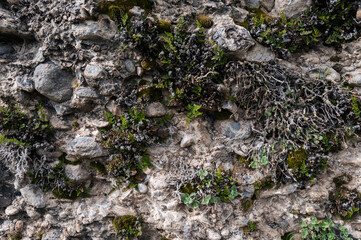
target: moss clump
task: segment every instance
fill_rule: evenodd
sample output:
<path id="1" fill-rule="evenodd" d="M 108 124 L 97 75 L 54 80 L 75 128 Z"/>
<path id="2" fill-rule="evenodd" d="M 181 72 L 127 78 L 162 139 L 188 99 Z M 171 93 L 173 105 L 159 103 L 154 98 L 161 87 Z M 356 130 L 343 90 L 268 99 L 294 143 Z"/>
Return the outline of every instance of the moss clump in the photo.
<path id="1" fill-rule="evenodd" d="M 339 176 L 333 179 L 334 184 L 335 182 L 336 188 L 338 188 L 343 185 L 346 184 L 352 180 L 352 177 L 350 175 L 346 174 Z"/>
<path id="2" fill-rule="evenodd" d="M 197 21 L 200 26 L 204 28 L 211 28 L 213 25 L 213 19 L 205 15 L 201 14 L 197 15 Z"/>
<path id="3" fill-rule="evenodd" d="M 187 184 L 183 186 L 180 188 L 180 192 L 184 194 L 191 194 L 192 192 L 196 192 L 197 190 L 197 188 L 191 184 L 189 183 L 187 183 Z"/>
<path id="4" fill-rule="evenodd" d="M 148 0 L 117 0 L 113 1 L 102 1 L 100 4 L 100 13 L 106 14 L 110 16 L 112 19 L 116 20 L 120 20 L 120 19 L 126 12 L 128 15 L 130 8 L 131 10 L 134 6 L 138 6 L 146 11 L 147 13 L 151 11 L 152 7 L 152 2 Z"/>
<path id="5" fill-rule="evenodd" d="M 247 225 L 248 226 L 243 227 L 243 230 L 245 234 L 249 234 L 248 233 L 256 231 L 257 227 L 257 223 L 250 221 L 249 221 Z"/>
<path id="6" fill-rule="evenodd" d="M 79 127 L 79 123 L 75 121 L 75 122 L 72 123 L 72 126 L 76 128 L 77 128 Z"/>
<path id="7" fill-rule="evenodd" d="M 160 19 L 157 22 L 158 29 L 159 29 L 164 32 L 172 32 L 173 28 L 172 23 L 169 21 L 164 20 Z"/>
<path id="8" fill-rule="evenodd" d="M 22 233 L 18 232 L 11 232 L 13 233 L 8 233 L 7 235 L 9 240 L 21 240 L 22 238 Z"/>
<path id="9" fill-rule="evenodd" d="M 113 224 L 117 235 L 122 237 L 123 239 L 127 239 L 137 237 L 142 235 L 142 220 L 140 216 L 124 215 L 123 216 L 119 216 L 115 218 L 114 217 Z"/>
<path id="10" fill-rule="evenodd" d="M 265 190 L 270 189 L 274 187 L 274 183 L 271 178 L 272 177 L 267 177 L 263 179 L 258 179 L 257 181 L 253 183 L 255 190 L 253 198 L 257 198 L 259 195 L 261 191 L 261 190 Z"/>
<path id="11" fill-rule="evenodd" d="M 76 191 L 70 191 L 66 189 L 58 188 L 57 188 L 53 190 L 52 193 L 57 199 L 61 199 L 76 200 L 78 196 Z"/>
<path id="12" fill-rule="evenodd" d="M 146 70 L 150 70 L 155 66 L 155 62 L 152 60 L 150 60 L 146 59 L 148 60 L 143 60 L 141 63 L 142 68 Z"/>
<path id="13" fill-rule="evenodd" d="M 90 163 L 90 167 L 95 169 L 99 172 L 98 173 L 102 174 L 106 173 L 106 167 L 101 163 L 97 161 L 93 161 Z"/>
<path id="14" fill-rule="evenodd" d="M 246 199 L 245 201 L 244 199 L 242 203 L 243 211 L 247 211 L 248 210 L 252 207 L 253 203 L 253 200 L 251 199 Z"/>
<path id="15" fill-rule="evenodd" d="M 293 169 L 297 171 L 304 165 L 307 160 L 307 157 L 308 155 L 305 149 L 301 148 L 289 154 L 286 162 L 289 167 L 289 168 Z"/>

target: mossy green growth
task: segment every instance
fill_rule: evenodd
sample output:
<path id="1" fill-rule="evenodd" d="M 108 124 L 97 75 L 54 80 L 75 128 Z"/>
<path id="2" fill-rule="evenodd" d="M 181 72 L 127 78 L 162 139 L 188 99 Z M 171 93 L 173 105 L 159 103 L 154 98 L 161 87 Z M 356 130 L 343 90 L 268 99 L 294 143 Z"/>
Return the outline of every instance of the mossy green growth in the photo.
<path id="1" fill-rule="evenodd" d="M 142 218 L 139 216 L 127 215 L 124 215 L 114 218 L 113 223 L 117 235 L 122 237 L 124 239 L 129 239 L 143 235 L 142 234 Z"/>
<path id="2" fill-rule="evenodd" d="M 257 223 L 250 221 L 249 221 L 247 225 L 248 226 L 243 227 L 243 231 L 245 234 L 249 234 L 248 233 L 256 231 L 257 227 Z"/>
<path id="3" fill-rule="evenodd" d="M 191 194 L 192 192 L 196 192 L 197 190 L 197 188 L 191 184 L 189 183 L 187 183 L 187 184 L 183 186 L 180 188 L 180 192 L 184 194 Z"/>
<path id="4" fill-rule="evenodd" d="M 247 211 L 248 210 L 252 207 L 253 203 L 253 200 L 251 199 L 247 199 L 242 202 L 243 211 Z"/>
<path id="5" fill-rule="evenodd" d="M 286 163 L 287 163 L 288 167 L 297 171 L 302 168 L 302 167 L 305 163 L 307 160 L 308 155 L 306 150 L 302 148 L 296 150 L 288 155 Z"/>
<path id="6" fill-rule="evenodd" d="M 274 183 L 271 178 L 272 177 L 267 177 L 263 179 L 258 179 L 257 181 L 253 183 L 255 189 L 254 198 L 257 198 L 259 195 L 261 191 L 261 190 L 265 190 L 270 189 L 274 187 Z"/>
<path id="7" fill-rule="evenodd" d="M 76 200 L 78 197 L 77 193 L 78 192 L 74 191 L 65 190 L 61 188 L 57 188 L 53 190 L 52 193 L 57 199 L 61 199 Z"/>
<path id="8" fill-rule="evenodd" d="M 109 15 L 112 19 L 116 19 L 119 20 L 124 14 L 128 14 L 129 10 L 133 8 L 134 6 L 138 6 L 143 9 L 148 13 L 151 11 L 152 7 L 152 2 L 148 0 L 116 0 L 114 1 L 102 1 L 99 6 L 100 12 L 101 13 Z"/>
<path id="9" fill-rule="evenodd" d="M 21 240 L 22 238 L 22 233 L 18 232 L 11 232 L 13 233 L 8 233 L 7 236 L 9 240 Z"/>
<path id="10" fill-rule="evenodd" d="M 200 15 L 197 15 L 197 21 L 200 26 L 204 28 L 211 28 L 213 25 L 213 20 L 212 18 L 202 14 L 198 14 Z"/>
<path id="11" fill-rule="evenodd" d="M 97 161 L 93 161 L 90 163 L 90 167 L 95 169 L 99 172 L 97 173 L 104 174 L 106 173 L 106 167 L 104 166 L 105 165 Z"/>
<path id="12" fill-rule="evenodd" d="M 16 139 L 7 139 L 5 136 L 5 135 L 0 134 L 0 145 L 6 143 L 4 144 L 9 143 L 15 143 L 16 145 L 23 146 L 28 146 L 28 144 L 23 142 L 21 142 Z"/>
<path id="13" fill-rule="evenodd" d="M 333 179 L 333 181 L 335 184 L 336 188 L 338 188 L 345 184 L 346 184 L 352 180 L 352 177 L 350 175 L 346 174 L 339 176 Z"/>
<path id="14" fill-rule="evenodd" d="M 155 63 L 153 60 L 147 59 L 145 61 L 144 59 L 141 63 L 142 68 L 146 70 L 151 70 L 153 67 L 154 69 Z"/>
<path id="15" fill-rule="evenodd" d="M 171 32 L 173 31 L 173 27 L 171 22 L 169 21 L 164 20 L 160 19 L 157 21 L 157 25 L 160 30 L 164 32 Z"/>

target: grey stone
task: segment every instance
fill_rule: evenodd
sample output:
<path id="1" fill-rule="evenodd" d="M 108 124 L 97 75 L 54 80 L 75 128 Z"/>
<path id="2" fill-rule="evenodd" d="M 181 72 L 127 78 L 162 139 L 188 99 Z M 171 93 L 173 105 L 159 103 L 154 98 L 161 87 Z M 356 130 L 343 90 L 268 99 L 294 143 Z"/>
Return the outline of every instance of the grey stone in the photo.
<path id="1" fill-rule="evenodd" d="M 97 142 L 91 137 L 77 137 L 69 143 L 69 144 L 66 148 L 67 153 L 70 155 L 88 158 L 94 158 L 99 157 L 103 155 L 102 152 L 101 148 Z"/>
<path id="2" fill-rule="evenodd" d="M 345 75 L 348 80 L 348 83 L 353 86 L 360 87 L 361 87 L 361 70 L 359 69 L 355 70 L 356 71 L 346 73 Z"/>
<path id="3" fill-rule="evenodd" d="M 22 78 L 24 77 L 18 76 L 16 78 L 16 84 L 17 88 L 18 88 L 24 91 L 29 92 L 33 92 L 35 89 L 34 83 L 31 79 L 25 78 L 26 79 Z"/>
<path id="4" fill-rule="evenodd" d="M 270 11 L 268 12 L 272 11 L 273 8 L 275 4 L 275 0 L 261 0 L 260 2 L 261 6 L 265 7 L 267 11 Z"/>
<path id="5" fill-rule="evenodd" d="M 2 8 L 0 8 L 0 40 L 4 39 L 7 40 L 16 40 L 20 38 L 21 39 L 34 39 L 34 35 L 26 31 L 26 28 L 24 24 L 13 14 L 9 11 Z"/>
<path id="6" fill-rule="evenodd" d="M 181 147 L 184 148 L 188 147 L 195 143 L 195 136 L 191 134 L 185 134 L 182 139 L 181 143 L 180 144 Z"/>
<path id="7" fill-rule="evenodd" d="M 138 185 L 138 189 L 140 193 L 144 193 L 143 194 L 148 192 L 148 188 L 147 185 L 143 184 L 145 183 L 141 183 L 139 184 Z"/>
<path id="8" fill-rule="evenodd" d="M 252 8 L 259 8 L 260 6 L 260 1 L 258 0 L 246 0 L 245 2 L 247 7 Z"/>
<path id="9" fill-rule="evenodd" d="M 242 8 L 237 7 L 233 7 L 231 11 L 231 16 L 234 20 L 234 21 L 238 22 L 242 22 L 246 21 L 247 17 L 249 13 L 248 11 Z"/>
<path id="10" fill-rule="evenodd" d="M 71 86 L 73 78 L 72 74 L 66 71 L 61 69 L 60 66 L 56 65 L 50 62 L 48 63 L 38 65 L 35 69 L 33 78 L 35 85 L 35 89 L 40 93 L 51 100 L 58 102 L 62 102 L 66 101 L 70 99 L 73 91 Z"/>
<path id="11" fill-rule="evenodd" d="M 78 24 L 73 24 L 72 27 L 72 32 L 74 36 L 81 40 L 96 40 L 101 39 L 110 40 L 117 34 L 118 30 L 115 24 L 112 20 L 108 19 L 103 19 L 97 22 L 89 20 Z"/>
<path id="12" fill-rule="evenodd" d="M 90 176 L 90 172 L 85 169 L 81 164 L 77 165 L 75 165 L 67 164 L 65 167 L 65 172 L 67 176 L 71 179 L 78 181 L 83 181 L 89 178 Z"/>
<path id="13" fill-rule="evenodd" d="M 161 117 L 167 114 L 167 111 L 165 107 L 162 103 L 158 102 L 154 102 L 150 104 L 145 108 L 145 115 L 148 117 Z"/>
<path id="14" fill-rule="evenodd" d="M 254 46 L 249 49 L 245 55 L 244 59 L 249 61 L 260 62 L 267 62 L 275 59 L 275 53 L 268 48 L 261 45 L 262 44 L 256 43 Z"/>
<path id="15" fill-rule="evenodd" d="M 60 116 L 65 116 L 73 113 L 74 111 L 74 109 L 70 106 L 68 102 L 66 103 L 62 103 L 58 104 L 60 103 L 53 102 L 53 106 L 55 110 L 57 115 Z"/>
<path id="16" fill-rule="evenodd" d="M 211 229 L 207 229 L 207 236 L 209 240 L 220 240 L 222 238 L 220 234 L 219 233 L 214 231 Z"/>
<path id="17" fill-rule="evenodd" d="M 15 52 L 15 50 L 10 44 L 4 43 L 0 43 L 0 55 L 10 54 L 14 52 Z"/>
<path id="18" fill-rule="evenodd" d="M 134 61 L 129 60 L 128 58 L 124 63 L 126 68 L 128 72 L 133 73 L 136 71 L 136 68 L 133 62 Z"/>
<path id="19" fill-rule="evenodd" d="M 216 121 L 215 126 L 216 130 L 217 130 L 227 137 L 233 139 L 238 139 L 240 140 L 248 138 L 251 134 L 252 133 L 251 126 L 251 122 L 247 121 L 244 121 L 236 122 L 232 120 L 226 120 L 222 121 Z"/>
<path id="20" fill-rule="evenodd" d="M 282 13 L 287 17 L 292 17 L 298 14 L 299 14 L 310 7 L 312 3 L 312 0 L 275 0 L 275 7 L 274 5 L 275 14 Z"/>
<path id="21" fill-rule="evenodd" d="M 255 44 L 254 40 L 252 38 L 247 30 L 243 27 L 236 25 L 229 25 L 225 26 L 220 26 L 215 28 L 212 35 L 212 40 L 216 42 L 219 46 L 238 58 L 243 58 L 247 50 Z"/>
<path id="22" fill-rule="evenodd" d="M 84 76 L 86 80 L 87 83 L 92 87 L 96 87 L 98 84 L 97 80 L 103 77 L 103 67 L 96 63 L 88 63 L 84 71 Z"/>
<path id="23" fill-rule="evenodd" d="M 21 209 L 16 207 L 12 205 L 8 206 L 5 210 L 5 214 L 8 216 L 12 216 L 15 215 L 21 211 Z"/>
<path id="24" fill-rule="evenodd" d="M 98 98 L 98 94 L 93 89 L 86 87 L 80 87 L 76 89 L 74 95 L 75 97 L 91 99 L 96 99 Z"/>
<path id="25" fill-rule="evenodd" d="M 46 202 L 44 199 L 44 193 L 35 185 L 30 184 L 19 190 L 24 198 L 25 202 L 30 205 L 36 208 L 43 208 L 46 206 Z"/>

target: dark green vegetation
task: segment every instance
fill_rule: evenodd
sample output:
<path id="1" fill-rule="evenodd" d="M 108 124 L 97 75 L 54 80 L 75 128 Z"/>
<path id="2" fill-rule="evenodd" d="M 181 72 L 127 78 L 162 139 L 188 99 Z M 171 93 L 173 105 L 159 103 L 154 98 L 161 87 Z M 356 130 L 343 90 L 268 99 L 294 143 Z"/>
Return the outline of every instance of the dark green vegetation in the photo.
<path id="1" fill-rule="evenodd" d="M 138 183 L 145 179 L 145 175 L 143 170 L 152 166 L 149 156 L 146 151 L 149 145 L 158 141 L 159 140 L 158 131 L 161 127 L 157 127 L 155 119 L 146 119 L 144 112 L 136 109 L 137 108 L 132 108 L 121 116 L 115 116 L 111 114 L 106 114 L 110 125 L 106 128 L 100 130 L 103 134 L 103 146 L 111 150 L 110 160 L 107 166 L 108 173 L 113 177 L 117 179 L 119 185 L 127 181 L 129 187 L 136 187 Z"/>
<path id="2" fill-rule="evenodd" d="M 126 215 L 122 215 L 115 218 L 114 217 L 113 224 L 117 235 L 123 239 L 132 239 L 135 237 L 141 236 L 142 234 L 142 218 L 139 216 Z"/>
<path id="3" fill-rule="evenodd" d="M 309 48 L 320 43 L 337 46 L 344 41 L 349 41 L 355 39 L 359 36 L 360 26 L 355 18 L 359 2 L 354 0 L 340 0 L 336 1 L 323 0 L 319 1 L 315 1 L 311 9 L 302 13 L 301 15 L 295 18 L 289 19 L 280 12 L 281 18 L 274 18 L 264 14 L 259 9 L 249 9 L 251 13 L 246 21 L 240 24 L 246 27 L 254 38 L 262 44 L 269 46 L 281 56 L 283 57 L 292 52 Z"/>
<path id="4" fill-rule="evenodd" d="M 65 159 L 65 153 L 59 159 L 59 163 L 55 167 L 51 168 L 49 162 L 44 160 L 41 167 L 34 168 L 34 172 L 29 172 L 28 174 L 32 181 L 32 183 L 38 185 L 42 190 L 47 191 L 52 191 L 52 193 L 56 198 L 61 199 L 75 200 L 79 197 L 91 197 L 88 193 L 89 189 L 85 187 L 84 183 L 73 180 L 68 177 L 65 172 L 65 168 L 64 168 L 66 164 L 75 164 L 70 162 Z"/>
<path id="5" fill-rule="evenodd" d="M 300 75 L 274 62 L 260 64 L 246 62 L 241 64 L 232 62 L 227 64 L 227 74 L 226 79 L 232 79 L 234 83 L 226 82 L 239 107 L 243 110 L 242 119 L 255 119 L 255 136 L 263 145 L 249 152 L 250 161 L 253 168 L 265 165 L 270 162 L 279 169 L 279 176 L 284 182 L 288 179 L 299 180 L 306 180 L 315 178 L 319 172 L 323 170 L 329 157 L 325 154 L 333 150 L 337 150 L 340 142 L 345 141 L 359 126 L 359 117 L 353 112 L 351 93 L 345 88 L 327 81 L 322 78 L 316 80 L 306 79 Z"/>
<path id="6" fill-rule="evenodd" d="M 125 14 L 129 14 L 129 10 L 133 8 L 134 6 L 138 6 L 147 12 L 151 11 L 152 5 L 152 1 L 146 0 L 122 0 L 108 1 L 104 0 L 100 3 L 99 7 L 100 13 L 107 14 L 114 19 L 120 16 Z"/>
<path id="7" fill-rule="evenodd" d="M 230 173 L 226 172 L 219 168 L 216 172 L 210 172 L 206 170 L 200 170 L 195 178 L 190 182 L 181 187 L 180 191 L 183 195 L 181 197 L 182 202 L 188 206 L 191 206 L 195 208 L 198 208 L 200 204 L 205 205 L 211 204 L 215 204 L 220 201 L 224 202 L 233 199 L 239 195 L 237 191 L 237 182 L 234 181 Z"/>
<path id="8" fill-rule="evenodd" d="M 343 226 L 338 224 L 334 224 L 331 219 L 323 220 L 318 220 L 317 218 L 313 217 L 312 217 L 308 223 L 306 221 L 302 221 L 300 225 L 302 227 L 301 232 L 302 239 L 306 239 L 335 240 L 350 240 L 354 239 L 349 236 L 350 234 L 348 230 L 344 227 Z M 291 239 L 293 238 L 289 238 L 287 239 Z"/>
<path id="9" fill-rule="evenodd" d="M 356 215 L 360 213 L 361 205 L 361 194 L 356 189 L 350 190 L 342 185 L 345 184 L 352 180 L 351 176 L 346 175 L 342 175 L 334 179 L 334 182 L 336 186 L 336 191 L 331 193 L 329 197 L 330 202 L 329 205 L 330 212 L 336 215 L 338 215 L 344 220 L 349 220 L 353 219 Z"/>

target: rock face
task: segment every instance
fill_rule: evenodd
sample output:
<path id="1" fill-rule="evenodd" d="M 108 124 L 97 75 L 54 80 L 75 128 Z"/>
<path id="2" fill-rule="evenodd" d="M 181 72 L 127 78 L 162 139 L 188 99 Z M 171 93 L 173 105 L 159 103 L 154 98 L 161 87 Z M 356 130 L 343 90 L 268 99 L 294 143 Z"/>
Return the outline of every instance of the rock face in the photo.
<path id="1" fill-rule="evenodd" d="M 275 4 L 274 9 L 276 12 L 277 13 L 282 13 L 286 16 L 288 17 L 292 17 L 302 12 L 310 7 L 312 2 L 311 0 L 275 0 Z"/>
<path id="2" fill-rule="evenodd" d="M 254 40 L 251 37 L 248 31 L 243 27 L 236 25 L 230 25 L 226 26 L 220 26 L 215 29 L 212 35 L 212 40 L 214 41 L 221 47 L 236 57 L 243 58 L 247 50 L 255 44 Z"/>
<path id="3" fill-rule="evenodd" d="M 46 202 L 44 198 L 44 194 L 37 186 L 33 185 L 27 185 L 27 186 L 19 190 L 27 203 L 32 206 L 36 208 L 43 208 L 46 206 Z"/>
<path id="4" fill-rule="evenodd" d="M 73 90 L 72 89 L 72 82 L 73 78 L 72 74 L 62 69 L 57 65 L 51 62 L 46 63 L 38 65 L 35 69 L 33 77 L 36 90 L 43 95 L 53 101 L 58 102 L 63 102 L 70 99 L 72 95 Z"/>
<path id="5" fill-rule="evenodd" d="M 75 239 L 117 239 L 113 225 L 113 217 L 130 214 L 142 216 L 144 223 L 142 239 L 199 240 L 205 239 L 224 240 L 283 239 L 288 232 L 298 232 L 300 222 L 310 217 L 329 218 L 343 224 L 352 232 L 353 239 L 361 239 L 361 215 L 350 221 L 341 221 L 338 216 L 334 217 L 328 208 L 331 195 L 336 191 L 334 178 L 348 174 L 353 178 L 343 186 L 361 192 L 361 140 L 356 138 L 344 145 L 341 152 L 330 154 L 325 173 L 318 175 L 312 183 L 293 182 L 286 176 L 285 183 L 273 186 L 266 185 L 270 178 L 268 166 L 252 169 L 249 164 L 250 143 L 258 147 L 254 137 L 258 133 L 253 119 L 248 119 L 233 96 L 229 96 L 225 82 L 217 82 L 216 87 L 228 97 L 218 104 L 221 115 L 202 110 L 202 114 L 187 124 L 187 110 L 181 105 L 167 105 L 173 95 L 162 88 L 153 88 L 154 79 L 166 77 L 160 76 L 157 68 L 142 68 L 142 64 L 150 58 L 157 63 L 159 57 L 145 54 L 132 46 L 125 47 L 126 40 L 116 23 L 100 10 L 100 2 L 126 2 L 123 1 L 76 0 L 0 0 L 0 96 L 5 96 L 25 110 L 36 116 L 38 103 L 42 104 L 53 130 L 49 143 L 54 149 L 37 143 L 32 146 L 31 153 L 38 153 L 29 157 L 29 164 L 46 170 L 33 179 L 25 178 L 23 182 L 16 182 L 10 167 L 4 165 L 9 155 L 2 138 L 3 131 L 0 125 L 0 240 L 18 231 L 27 240 L 40 238 L 50 240 Z M 288 59 L 279 59 L 271 48 L 258 44 L 244 27 L 236 25 L 246 21 L 253 8 L 258 8 L 268 15 L 279 16 L 280 11 L 288 17 L 295 16 L 310 6 L 312 0 L 188 0 L 152 0 L 152 20 L 169 20 L 174 28 L 181 14 L 193 32 L 199 29 L 194 18 L 200 13 L 212 18 L 214 25 L 204 31 L 206 38 L 219 45 L 229 61 L 264 63 L 270 61 L 275 62 L 317 81 L 322 71 L 324 80 L 337 84 L 346 79 L 355 93 L 361 95 L 361 38 L 335 48 L 321 45 L 296 54 L 291 54 Z M 120 174 L 131 176 L 132 182 L 111 176 L 108 167 L 120 153 L 106 148 L 102 132 L 110 126 L 112 117 L 119 118 L 131 108 L 140 106 L 149 122 L 155 122 L 144 157 L 149 156 L 153 167 L 144 169 L 144 173 L 132 166 Z M 188 207 L 181 198 L 188 182 L 199 177 L 201 168 L 210 171 L 220 169 L 231 172 L 237 184 L 238 196 L 229 201 L 220 201 L 216 204 L 202 204 L 197 208 Z M 130 37 L 150 41 L 143 34 L 142 19 L 135 23 L 139 32 Z M 66 192 L 58 200 L 52 191 L 63 188 L 77 189 L 73 192 Z M 67 176 L 55 184 L 61 188 L 46 189 L 56 175 Z M 147 11 L 135 6 L 129 12 L 129 19 L 122 19 L 129 23 L 131 15 L 138 15 Z M 19 150 L 15 168 L 25 167 L 20 160 L 28 157 Z M 29 182 L 46 181 L 44 191 Z M 251 222 L 258 224 L 255 231 L 245 231 Z M 150 91 L 140 97 L 133 87 Z M 138 125 L 141 134 L 131 137 L 142 139 L 144 125 Z M 197 101 L 199 92 L 195 91 L 190 102 Z M 162 92 L 153 100 L 153 90 Z M 171 119 L 165 124 L 160 122 L 171 115 Z M 130 159 L 121 159 L 118 168 Z M 361 19 L 361 11 L 351 18 Z M 137 159 L 135 163 L 141 165 L 145 159 Z M 4 102 L 0 97 L 0 115 Z M 160 140 L 151 144 L 153 137 Z M 133 189 L 134 181 L 140 183 Z"/>
<path id="6" fill-rule="evenodd" d="M 101 148 L 97 142 L 91 137 L 77 137 L 69 143 L 69 144 L 66 148 L 67 153 L 70 155 L 83 157 L 88 158 L 94 158 L 102 156 L 102 152 Z"/>

